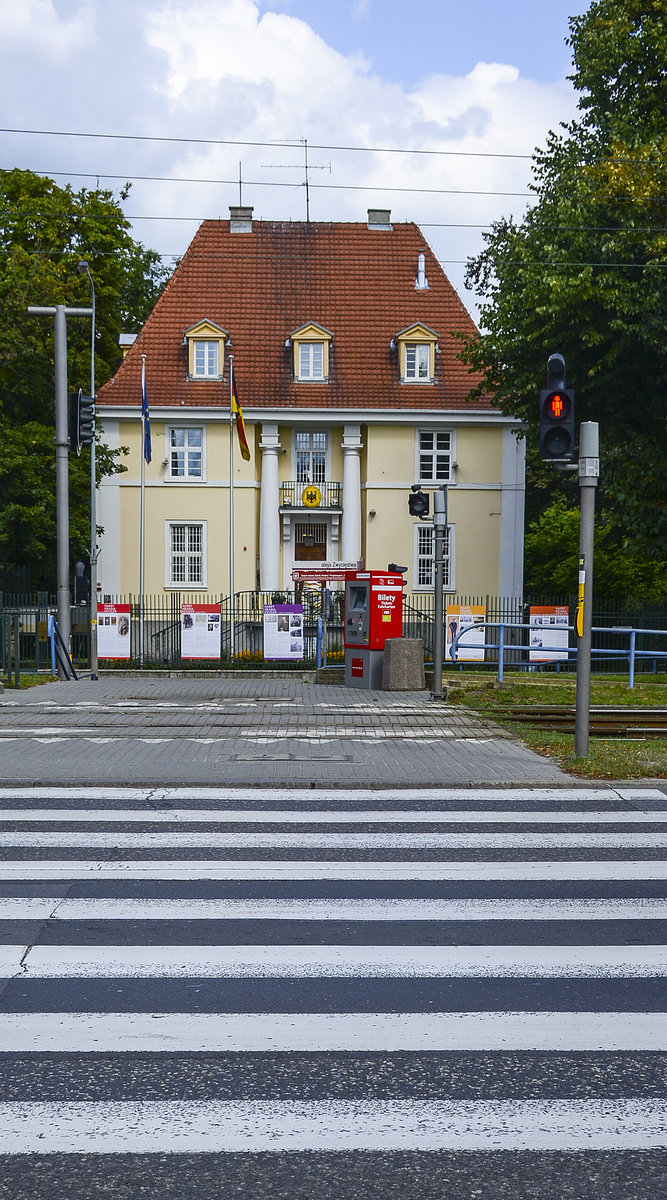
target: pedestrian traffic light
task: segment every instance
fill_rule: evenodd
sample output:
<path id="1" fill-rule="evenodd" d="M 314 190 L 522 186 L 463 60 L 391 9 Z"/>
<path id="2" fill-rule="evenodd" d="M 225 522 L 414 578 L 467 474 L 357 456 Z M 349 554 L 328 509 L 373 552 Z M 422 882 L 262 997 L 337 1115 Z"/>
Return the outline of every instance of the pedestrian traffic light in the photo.
<path id="1" fill-rule="evenodd" d="M 411 492 L 408 502 L 410 515 L 421 518 L 426 517 L 429 512 L 429 495 L 423 492 L 420 484 L 415 484 L 411 486 Z"/>
<path id="2" fill-rule="evenodd" d="M 95 403 L 94 398 L 84 395 L 80 388 L 77 397 L 73 399 L 71 411 L 70 432 L 70 448 L 80 455 L 81 446 L 93 444 L 95 435 Z"/>
<path id="3" fill-rule="evenodd" d="M 574 412 L 574 390 L 566 388 L 565 360 L 561 354 L 552 354 L 547 362 L 547 388 L 540 392 L 539 405 L 540 439 L 539 444 L 540 458 L 545 461 L 572 461 L 575 455 Z"/>

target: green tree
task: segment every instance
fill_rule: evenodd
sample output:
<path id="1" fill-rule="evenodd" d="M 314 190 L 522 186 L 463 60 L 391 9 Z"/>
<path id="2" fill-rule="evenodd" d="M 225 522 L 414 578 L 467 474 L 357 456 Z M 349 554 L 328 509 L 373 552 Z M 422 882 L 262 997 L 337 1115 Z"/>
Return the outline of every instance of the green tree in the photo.
<path id="1" fill-rule="evenodd" d="M 0 170 L 0 568 L 5 574 L 19 568 L 31 568 L 35 586 L 52 589 L 55 579 L 54 321 L 27 315 L 29 305 L 90 307 L 89 279 L 76 268 L 81 259 L 88 262 L 95 285 L 96 311 L 95 363 L 97 388 L 110 377 L 120 361 L 119 333 L 137 331 L 158 297 L 168 274 L 158 255 L 132 240 L 121 206 L 128 189 L 118 197 L 103 189 L 75 191 L 26 170 Z M 70 524 L 72 561 L 88 558 L 89 456 L 85 451 L 80 458 L 70 455 Z M 90 320 L 68 320 L 68 376 L 71 390 L 88 389 L 90 377 Z M 118 453 L 99 446 L 97 456 L 99 476 L 121 470 Z"/>
<path id="2" fill-rule="evenodd" d="M 558 596 L 577 594 L 579 543 L 579 510 L 567 507 L 564 497 L 558 496 L 529 527 L 525 539 L 526 573 L 531 582 L 530 591 L 537 596 Z M 595 531 L 594 558 L 594 592 L 606 598 L 642 602 L 653 600 L 667 591 L 667 565 L 652 561 L 642 561 L 638 556 L 629 554 L 608 522 L 597 521 Z"/>
<path id="3" fill-rule="evenodd" d="M 545 383 L 546 359 L 554 350 L 565 354 L 569 385 L 576 389 L 577 420 L 596 420 L 600 426 L 601 460 L 600 496 L 602 517 L 619 543 L 639 559 L 664 561 L 667 556 L 667 405 L 667 231 L 666 227 L 667 165 L 667 25 L 663 0 L 594 0 L 587 12 L 570 20 L 574 84 L 580 92 L 580 118 L 549 137 L 546 148 L 534 155 L 535 204 L 521 222 L 507 219 L 494 224 L 482 253 L 469 263 L 467 282 L 481 294 L 481 336 L 467 342 L 462 357 L 481 373 L 477 391 L 491 393 L 501 410 L 518 414 L 526 421 L 528 444 L 529 523 L 560 492 L 571 506 L 576 500 L 577 482 L 537 459 L 537 392 Z"/>

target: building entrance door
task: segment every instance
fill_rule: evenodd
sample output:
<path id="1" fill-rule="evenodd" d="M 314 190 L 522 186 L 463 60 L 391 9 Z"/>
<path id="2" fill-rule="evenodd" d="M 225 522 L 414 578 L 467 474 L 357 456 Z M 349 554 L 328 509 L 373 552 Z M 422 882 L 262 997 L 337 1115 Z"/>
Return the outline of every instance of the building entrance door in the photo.
<path id="1" fill-rule="evenodd" d="M 324 562 L 327 558 L 327 522 L 317 522 L 297 521 L 294 527 L 294 559 L 296 563 L 305 562 Z"/>

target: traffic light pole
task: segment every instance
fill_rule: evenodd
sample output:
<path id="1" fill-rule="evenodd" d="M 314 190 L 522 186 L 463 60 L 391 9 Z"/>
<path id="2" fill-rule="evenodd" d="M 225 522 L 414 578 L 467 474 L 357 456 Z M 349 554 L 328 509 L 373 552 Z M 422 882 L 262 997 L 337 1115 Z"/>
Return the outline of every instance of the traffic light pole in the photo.
<path id="1" fill-rule="evenodd" d="M 444 571 L 444 552 L 447 521 L 447 496 L 446 485 L 442 485 L 433 495 L 433 508 L 435 580 L 434 612 L 433 665 L 433 685 L 432 698 L 438 700 L 443 698 L 442 676 L 444 613 L 443 599 Z"/>
<path id="2" fill-rule="evenodd" d="M 71 599 L 69 573 L 69 450 L 67 382 L 67 338 L 66 317 L 71 316 L 92 316 L 92 308 L 70 308 L 60 304 L 52 307 L 30 306 L 28 310 L 29 315 L 52 316 L 55 322 L 55 343 L 54 348 L 55 370 L 55 456 L 56 480 L 57 596 L 58 627 L 64 644 L 70 650 L 70 603 Z M 59 672 L 62 679 L 64 674 Z"/>
<path id="3" fill-rule="evenodd" d="M 597 422 L 582 422 L 580 426 L 579 456 L 580 507 L 579 584 L 579 594 L 576 618 L 577 654 L 575 733 L 575 757 L 587 757 L 589 750 L 590 693 L 594 547 L 595 492 L 599 475 L 599 427 Z"/>

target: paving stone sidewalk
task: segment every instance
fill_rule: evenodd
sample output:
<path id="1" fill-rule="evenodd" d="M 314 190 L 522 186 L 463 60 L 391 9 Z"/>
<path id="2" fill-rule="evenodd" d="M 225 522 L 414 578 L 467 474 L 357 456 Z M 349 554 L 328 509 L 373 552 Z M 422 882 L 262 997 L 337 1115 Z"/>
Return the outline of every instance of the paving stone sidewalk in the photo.
<path id="1" fill-rule="evenodd" d="M 384 692 L 307 682 L 299 677 L 200 677 L 149 675 L 103 675 L 98 681 L 53 682 L 40 687 L 0 693 L 0 784 L 102 784 L 115 786 L 148 785 L 402 787 L 485 786 L 571 786 L 572 778 L 491 722 L 432 698 L 428 692 Z"/>

